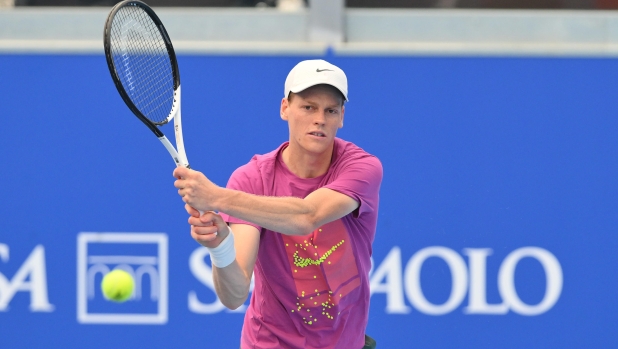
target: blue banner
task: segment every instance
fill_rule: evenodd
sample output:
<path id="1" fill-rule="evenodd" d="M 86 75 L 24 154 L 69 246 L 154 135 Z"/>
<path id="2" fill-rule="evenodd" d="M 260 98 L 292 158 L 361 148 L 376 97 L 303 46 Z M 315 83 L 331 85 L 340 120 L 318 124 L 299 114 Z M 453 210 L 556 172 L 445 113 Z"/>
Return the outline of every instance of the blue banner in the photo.
<path id="1" fill-rule="evenodd" d="M 377 340 L 379 348 L 610 348 L 618 345 L 614 327 L 618 320 L 618 253 L 618 151 L 617 60 L 589 58 L 370 57 L 329 55 L 326 59 L 343 68 L 349 78 L 350 92 L 341 137 L 380 157 L 384 170 L 379 219 L 373 255 L 371 313 L 367 333 Z M 0 55 L 0 96 L 3 118 L 0 229 L 0 348 L 238 348 L 244 310 L 228 311 L 215 297 L 208 253 L 191 239 L 185 209 L 173 186 L 173 161 L 157 139 L 125 106 L 112 83 L 103 55 Z M 225 185 L 232 171 L 258 153 L 266 153 L 288 139 L 287 126 L 278 116 L 286 74 L 300 60 L 314 57 L 246 56 L 185 56 L 179 57 L 183 96 L 183 124 L 188 161 L 219 185 Z M 129 301 L 119 304 L 104 300 L 99 286 L 103 275 L 113 268 L 127 269 L 136 279 L 136 292 Z M 171 125 L 162 128 L 173 139 Z"/>

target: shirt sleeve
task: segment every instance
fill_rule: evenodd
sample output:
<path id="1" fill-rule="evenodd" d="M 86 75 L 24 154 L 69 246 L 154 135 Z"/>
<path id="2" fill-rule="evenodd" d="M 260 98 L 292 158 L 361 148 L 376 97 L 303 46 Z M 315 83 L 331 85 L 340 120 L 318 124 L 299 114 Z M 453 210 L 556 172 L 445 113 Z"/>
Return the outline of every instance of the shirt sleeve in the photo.
<path id="1" fill-rule="evenodd" d="M 227 183 L 226 188 L 241 191 L 252 194 L 259 195 L 263 195 L 261 179 L 259 175 L 259 171 L 254 161 L 240 167 L 234 171 Z M 261 226 L 229 215 L 223 212 L 218 212 L 228 224 L 244 224 L 252 226 L 261 231 Z"/>
<path id="2" fill-rule="evenodd" d="M 358 217 L 363 214 L 377 211 L 379 199 L 379 192 L 383 174 L 382 164 L 377 157 L 371 155 L 367 155 L 358 159 L 354 159 L 343 164 L 337 174 L 336 179 L 323 187 L 339 192 L 356 200 L 359 204 L 359 208 L 354 212 L 354 216 Z"/>

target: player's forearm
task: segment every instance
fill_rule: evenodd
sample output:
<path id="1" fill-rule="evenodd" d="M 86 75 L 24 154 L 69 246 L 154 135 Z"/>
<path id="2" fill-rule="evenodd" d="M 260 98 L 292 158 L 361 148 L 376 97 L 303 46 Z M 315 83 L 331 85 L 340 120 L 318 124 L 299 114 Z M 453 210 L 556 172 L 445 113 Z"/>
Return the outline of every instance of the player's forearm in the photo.
<path id="1" fill-rule="evenodd" d="M 251 280 L 251 276 L 247 276 L 240 267 L 238 263 L 235 261 L 231 264 L 224 268 L 213 267 L 213 279 L 217 295 L 222 303 L 229 309 L 236 309 L 244 304 L 248 296 Z"/>
<path id="2" fill-rule="evenodd" d="M 233 190 L 225 189 L 218 204 L 219 210 L 233 216 L 256 224 L 273 231 L 288 235 L 307 235 L 316 228 L 316 209 L 314 206 L 302 199 L 293 197 L 273 197 L 259 196 Z"/>

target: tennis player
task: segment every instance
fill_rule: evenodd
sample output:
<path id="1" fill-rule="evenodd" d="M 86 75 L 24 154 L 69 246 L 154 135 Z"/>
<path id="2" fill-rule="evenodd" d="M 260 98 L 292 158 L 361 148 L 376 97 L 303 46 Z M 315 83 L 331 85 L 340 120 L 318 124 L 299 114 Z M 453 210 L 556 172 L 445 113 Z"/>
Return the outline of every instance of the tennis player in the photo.
<path id="1" fill-rule="evenodd" d="M 347 77 L 341 69 L 323 60 L 307 60 L 299 63 L 288 74 L 280 110 L 281 118 L 289 123 L 289 140 L 270 153 L 255 156 L 233 173 L 226 188 L 218 187 L 200 172 L 180 167 L 174 171 L 175 183 L 190 215 L 191 235 L 198 242 L 210 250 L 216 292 L 223 304 L 232 310 L 240 307 L 247 300 L 252 274 L 255 278 L 255 287 L 245 316 L 241 339 L 241 348 L 287 348 L 302 349 L 325 348 L 375 348 L 375 341 L 364 334 L 368 319 L 370 293 L 368 275 L 378 213 L 379 191 L 382 178 L 382 166 L 378 159 L 352 143 L 336 138 L 337 130 L 343 126 L 345 106 L 348 96 Z"/>

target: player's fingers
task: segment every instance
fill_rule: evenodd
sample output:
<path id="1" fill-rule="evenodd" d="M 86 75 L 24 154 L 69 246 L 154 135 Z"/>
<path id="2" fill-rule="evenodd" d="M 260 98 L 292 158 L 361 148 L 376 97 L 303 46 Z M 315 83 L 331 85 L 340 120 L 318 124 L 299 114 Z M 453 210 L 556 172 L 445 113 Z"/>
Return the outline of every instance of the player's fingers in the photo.
<path id="1" fill-rule="evenodd" d="M 229 228 L 227 224 L 220 215 L 216 214 L 213 220 L 213 224 L 217 227 L 217 229 L 222 236 L 223 237 L 227 236 L 229 229 Z"/>
<path id="2" fill-rule="evenodd" d="M 174 186 L 179 189 L 182 189 L 184 187 L 186 180 L 182 179 L 178 179 L 174 181 Z"/>
<path id="3" fill-rule="evenodd" d="M 192 236 L 195 238 L 207 238 L 209 239 L 218 236 L 218 233 L 215 226 L 205 227 L 196 226 L 192 226 L 191 229 Z"/>
<path id="4" fill-rule="evenodd" d="M 178 168 L 177 166 L 173 172 L 173 176 L 178 179 L 181 179 L 185 177 L 189 170 L 189 169 L 186 168 L 182 166 L 179 166 Z"/>
<path id="5" fill-rule="evenodd" d="M 195 195 L 195 191 L 189 182 L 190 181 L 184 181 L 184 183 L 182 183 L 183 187 L 179 188 L 178 191 L 179 195 L 183 197 L 194 197 Z"/>
<path id="6" fill-rule="evenodd" d="M 208 235 L 197 234 L 192 228 L 191 232 L 192 238 L 199 243 L 204 246 L 209 247 L 216 247 L 212 242 L 216 240 L 217 238 L 217 234 L 206 234 Z"/>
<path id="7" fill-rule="evenodd" d="M 190 190 L 186 188 L 182 188 L 184 189 L 179 189 L 178 192 L 179 196 L 181 196 L 184 202 L 190 205 L 191 204 L 190 201 L 192 200 L 193 196 L 191 190 Z"/>
<path id="8" fill-rule="evenodd" d="M 187 204 L 185 206 L 186 211 L 193 217 L 197 217 L 199 221 L 200 213 L 199 211 L 195 209 L 191 206 Z"/>
<path id="9" fill-rule="evenodd" d="M 188 222 L 190 225 L 199 226 L 214 226 L 213 222 L 211 221 L 203 221 L 199 218 L 201 217 L 190 216 L 188 220 Z"/>
<path id="10" fill-rule="evenodd" d="M 212 211 L 207 211 L 200 217 L 200 221 L 207 224 L 215 226 L 221 238 L 225 238 L 229 232 L 229 228 L 227 224 L 220 215 Z"/>
<path id="11" fill-rule="evenodd" d="M 203 222 L 213 222 L 217 215 L 217 214 L 212 211 L 206 211 L 200 216 L 200 220 Z"/>
<path id="12" fill-rule="evenodd" d="M 207 227 L 201 226 L 194 226 L 193 231 L 195 231 L 196 234 L 201 235 L 211 235 L 219 232 L 216 226 L 205 226 Z"/>

